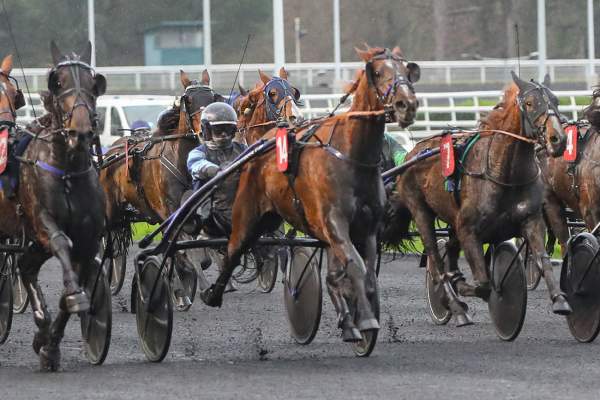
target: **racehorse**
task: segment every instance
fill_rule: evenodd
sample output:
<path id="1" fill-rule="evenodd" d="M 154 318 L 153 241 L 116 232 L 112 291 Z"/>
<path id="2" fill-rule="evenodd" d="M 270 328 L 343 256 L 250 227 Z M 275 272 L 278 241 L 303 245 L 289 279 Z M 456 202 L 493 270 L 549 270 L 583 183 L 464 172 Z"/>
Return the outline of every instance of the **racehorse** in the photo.
<path id="1" fill-rule="evenodd" d="M 262 137 L 280 121 L 286 121 L 293 126 L 302 117 L 297 106 L 300 101 L 300 91 L 289 84 L 287 71 L 282 66 L 279 71 L 279 78 L 272 78 L 259 70 L 259 74 L 262 84 L 257 84 L 255 88 L 245 94 L 240 86 L 240 95 L 233 105 L 239 117 L 238 124 L 238 130 L 242 141 L 249 145 L 254 143 Z"/>
<path id="2" fill-rule="evenodd" d="M 210 88 L 210 79 L 207 69 L 202 72 L 201 80 L 191 80 L 183 70 L 179 73 L 184 92 L 178 104 L 161 116 L 157 128 L 150 138 L 132 142 L 131 147 L 126 147 L 129 138 L 118 139 L 104 156 L 107 161 L 112 157 L 124 154 L 126 148 L 130 156 L 119 158 L 118 162 L 108 163 L 100 171 L 100 181 L 107 197 L 106 213 L 108 230 L 120 237 L 131 238 L 130 225 L 132 219 L 127 212 L 132 206 L 140 216 L 151 223 L 161 222 L 179 208 L 182 193 L 191 188 L 191 181 L 186 164 L 188 153 L 199 144 L 198 137 L 201 128 L 200 115 L 205 106 L 216 101 L 224 101 L 223 97 Z M 179 253 L 177 266 L 181 268 L 195 268 L 184 253 Z M 201 286 L 206 286 L 206 280 L 202 274 L 199 270 Z M 180 308 L 186 308 L 181 303 Z"/>
<path id="3" fill-rule="evenodd" d="M 255 158 L 243 167 L 233 209 L 233 232 L 229 240 L 223 270 L 212 287 L 200 293 L 202 300 L 209 306 L 221 306 L 224 289 L 242 255 L 262 233 L 275 230 L 284 219 L 294 227 L 324 242 L 329 247 L 327 282 L 330 295 L 338 313 L 343 340 L 353 342 L 363 341 L 362 333 L 375 335 L 379 327 L 376 307 L 369 302 L 377 302 L 377 285 L 375 273 L 376 255 L 376 234 L 383 209 L 384 197 L 383 185 L 378 168 L 386 119 L 395 120 L 403 127 L 413 123 L 418 103 L 411 83 L 418 81 L 420 71 L 416 64 L 407 62 L 399 49 L 368 48 L 356 51 L 365 63 L 365 69 L 354 87 L 354 99 L 350 112 L 310 123 L 293 130 L 298 144 L 303 146 L 289 151 L 301 151 L 293 176 L 281 173 L 278 169 L 274 152 Z M 254 114 L 259 111 L 258 106 L 267 102 L 253 98 Z M 273 128 L 266 133 L 265 138 L 273 138 L 277 130 Z"/>
<path id="4" fill-rule="evenodd" d="M 592 230 L 600 221 L 600 190 L 598 170 L 598 161 L 600 157 L 600 141 L 598 137 L 600 130 L 600 89 L 595 89 L 592 95 L 592 102 L 584 111 L 584 117 L 590 122 L 590 126 L 577 144 L 577 158 L 573 164 L 563 158 L 551 158 L 540 155 L 540 163 L 542 167 L 542 175 L 545 182 L 544 211 L 549 225 L 553 233 L 558 238 L 564 256 L 566 244 L 569 238 L 569 232 L 564 211 L 566 205 L 584 220 L 587 229 Z"/>
<path id="5" fill-rule="evenodd" d="M 34 320 L 39 329 L 34 336 L 33 347 L 39 355 L 42 369 L 54 371 L 59 368 L 60 360 L 59 344 L 63 336 L 65 327 L 71 314 L 86 311 L 90 306 L 88 296 L 80 284 L 94 272 L 98 273 L 99 267 L 95 260 L 104 226 L 104 195 L 99 184 L 97 172 L 92 163 L 90 148 L 95 135 L 96 121 L 96 98 L 106 91 L 106 79 L 90 67 L 91 47 L 89 41 L 80 57 L 74 53 L 63 55 L 53 41 L 51 47 L 53 66 L 48 75 L 48 92 L 43 93 L 43 101 L 48 113 L 28 126 L 32 136 L 31 141 L 20 159 L 20 181 L 15 199 L 8 199 L 2 194 L 0 198 L 0 229 L 6 234 L 13 236 L 24 228 L 27 246 L 19 265 L 23 281 L 31 301 Z M 59 311 L 53 322 L 37 278 L 40 268 L 51 255 L 57 257 L 62 267 L 64 290 L 59 302 Z M 15 111 L 9 109 L 2 115 L 9 115 Z M 3 75 L 10 73 L 3 69 Z"/>
<path id="6" fill-rule="evenodd" d="M 412 214 L 433 270 L 429 271 L 436 285 L 449 280 L 460 295 L 475 296 L 487 299 L 490 293 L 490 285 L 482 243 L 496 244 L 516 236 L 522 236 L 527 240 L 538 268 L 543 271 L 553 305 L 553 313 L 564 315 L 572 312 L 565 295 L 561 292 L 553 276 L 551 263 L 544 247 L 545 226 L 542 214 L 543 188 L 534 148 L 538 143 L 552 157 L 561 156 L 565 146 L 565 135 L 557 111 L 558 100 L 545 85 L 521 80 L 513 73 L 513 83 L 505 90 L 503 100 L 481 123 L 479 140 L 473 142 L 463 161 L 459 163 L 460 183 L 455 183 L 453 193 L 446 189 L 439 155 L 417 162 L 396 178 L 396 193 L 391 201 L 396 212 L 389 224 L 396 229 L 396 239 L 407 233 Z M 451 225 L 451 237 L 446 250 L 452 274 L 445 274 L 442 258 L 436 244 L 434 221 L 436 217 Z M 457 318 L 458 326 L 472 323 L 466 312 L 466 305 L 458 300 L 455 294 L 448 294 L 450 310 Z M 458 273 L 457 260 L 461 247 L 472 271 L 476 286 L 468 285 Z M 439 136 L 419 142 L 406 158 L 408 160 L 427 150 L 440 147 L 441 140 Z"/>

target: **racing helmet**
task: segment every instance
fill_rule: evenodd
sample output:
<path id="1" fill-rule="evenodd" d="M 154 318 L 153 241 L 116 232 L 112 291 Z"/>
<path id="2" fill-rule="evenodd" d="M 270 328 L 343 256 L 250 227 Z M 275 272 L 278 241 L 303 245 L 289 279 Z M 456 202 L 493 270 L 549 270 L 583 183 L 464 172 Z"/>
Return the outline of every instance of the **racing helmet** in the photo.
<path id="1" fill-rule="evenodd" d="M 216 102 L 209 105 L 201 113 L 202 135 L 204 141 L 209 142 L 218 147 L 228 147 L 231 143 L 237 130 L 237 115 L 235 111 L 229 104 L 221 102 Z"/>

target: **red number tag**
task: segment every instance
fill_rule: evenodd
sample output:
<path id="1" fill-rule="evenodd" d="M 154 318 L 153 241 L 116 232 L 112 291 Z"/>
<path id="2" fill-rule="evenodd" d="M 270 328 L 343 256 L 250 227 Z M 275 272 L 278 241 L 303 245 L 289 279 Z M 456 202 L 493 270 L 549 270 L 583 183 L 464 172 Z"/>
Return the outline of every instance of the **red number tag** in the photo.
<path id="1" fill-rule="evenodd" d="M 455 169 L 454 146 L 453 148 L 452 135 L 450 134 L 445 134 L 442 138 L 440 145 L 440 151 L 442 167 L 442 173 L 444 177 L 449 177 L 454 173 Z"/>
<path id="2" fill-rule="evenodd" d="M 278 170 L 282 172 L 286 171 L 288 167 L 288 143 L 287 128 L 278 128 L 276 136 L 276 158 Z"/>
<path id="3" fill-rule="evenodd" d="M 0 174 L 4 172 L 6 168 L 8 159 L 8 130 L 9 129 L 5 128 L 0 131 Z"/>
<path id="4" fill-rule="evenodd" d="M 566 147 L 564 152 L 563 157 L 565 161 L 572 162 L 576 161 L 577 153 L 578 129 L 576 125 L 570 125 L 565 128 L 565 131 L 567 136 L 567 140 Z"/>

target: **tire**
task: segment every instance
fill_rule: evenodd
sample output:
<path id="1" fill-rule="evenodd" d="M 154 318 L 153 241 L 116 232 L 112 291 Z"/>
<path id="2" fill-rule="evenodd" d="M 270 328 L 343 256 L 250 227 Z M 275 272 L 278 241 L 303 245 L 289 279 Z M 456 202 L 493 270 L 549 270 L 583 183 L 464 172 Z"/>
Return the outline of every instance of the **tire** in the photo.
<path id="1" fill-rule="evenodd" d="M 136 309 L 136 324 L 142 349 L 147 359 L 152 362 L 159 362 L 163 360 L 168 352 L 171 340 L 173 324 L 173 305 L 169 282 L 164 271 L 160 271 L 161 261 L 156 257 L 148 257 L 139 268 L 139 273 L 137 281 L 136 299 L 135 303 Z"/>
<path id="2" fill-rule="evenodd" d="M 111 339 L 112 321 L 112 297 L 108 280 L 104 273 L 103 268 L 98 268 L 99 277 L 92 276 L 85 284 L 85 289 L 90 299 L 90 307 L 87 312 L 80 313 L 80 322 L 82 335 L 85 345 L 85 350 L 86 356 L 89 362 L 94 365 L 101 365 L 105 360 L 108 354 Z"/>
<path id="3" fill-rule="evenodd" d="M 319 249 L 310 249 L 302 247 L 292 248 L 284 279 L 284 302 L 290 327 L 291 335 L 298 344 L 306 345 L 312 342 L 319 328 L 322 310 L 322 286 L 320 268 L 316 253 Z"/>

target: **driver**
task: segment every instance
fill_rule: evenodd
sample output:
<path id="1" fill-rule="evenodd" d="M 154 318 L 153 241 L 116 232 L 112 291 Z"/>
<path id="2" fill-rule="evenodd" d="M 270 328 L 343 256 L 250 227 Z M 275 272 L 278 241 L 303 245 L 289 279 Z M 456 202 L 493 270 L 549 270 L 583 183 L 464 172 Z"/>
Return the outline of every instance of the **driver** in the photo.
<path id="1" fill-rule="evenodd" d="M 230 105 L 220 102 L 209 104 L 202 112 L 201 118 L 202 127 L 201 132 L 203 143 L 191 151 L 188 156 L 187 163 L 188 170 L 193 180 L 193 189 L 196 190 L 216 175 L 221 169 L 228 165 L 240 154 L 246 149 L 246 145 L 233 141 L 237 128 L 237 114 Z M 229 236 L 231 232 L 232 207 L 239 180 L 239 173 L 234 173 L 224 180 L 208 201 L 199 208 L 200 224 L 205 233 L 211 236 Z M 186 193 L 182 201 L 188 198 L 191 193 Z"/>

